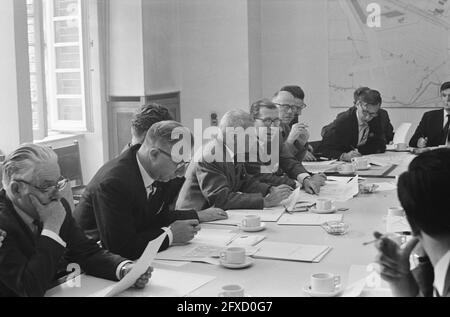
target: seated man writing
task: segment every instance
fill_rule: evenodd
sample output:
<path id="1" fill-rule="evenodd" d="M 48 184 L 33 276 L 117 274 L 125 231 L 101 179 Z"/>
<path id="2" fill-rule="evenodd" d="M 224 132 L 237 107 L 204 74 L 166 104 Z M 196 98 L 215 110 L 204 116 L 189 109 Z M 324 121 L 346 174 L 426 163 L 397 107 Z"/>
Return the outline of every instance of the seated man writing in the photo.
<path id="1" fill-rule="evenodd" d="M 121 280 L 131 269 L 134 263 L 102 249 L 93 241 L 88 239 L 77 225 L 71 215 L 71 211 L 66 200 L 62 198 L 60 192 L 67 183 L 67 179 L 62 181 L 56 155 L 51 149 L 36 145 L 30 144 L 21 146 L 9 155 L 3 165 L 3 180 L 4 190 L 0 191 L 0 226 L 8 232 L 8 237 L 0 249 L 0 296 L 43 296 L 52 285 L 56 279 L 67 273 L 66 269 L 68 264 L 76 263 L 88 274 L 97 277 L 112 280 Z M 136 286 L 141 288 L 145 286 L 150 278 L 152 269 L 150 269 L 136 282 Z"/>
<path id="2" fill-rule="evenodd" d="M 386 125 L 379 114 L 382 102 L 381 96 L 379 92 L 374 90 L 363 90 L 360 95 L 356 105 L 345 112 L 338 115 L 335 121 L 324 131 L 323 138 L 320 150 L 323 155 L 327 157 L 344 161 L 350 162 L 352 158 L 370 154 L 385 153 L 387 141 L 385 129 Z"/>
<path id="3" fill-rule="evenodd" d="M 244 161 L 239 160 L 239 156 L 246 157 L 250 147 L 250 138 L 245 137 L 245 145 L 237 142 L 238 134 L 227 134 L 227 130 L 232 131 L 237 128 L 244 130 L 250 127 L 254 129 L 254 122 L 251 115 L 241 110 L 234 110 L 226 113 L 219 124 L 219 135 L 204 146 L 202 150 L 197 152 L 186 173 L 186 180 L 180 192 L 176 205 L 178 210 L 202 209 L 214 206 L 225 210 L 234 209 L 262 209 L 266 207 L 274 207 L 289 196 L 292 190 L 289 186 L 283 185 L 276 188 L 253 179 L 246 172 Z"/>

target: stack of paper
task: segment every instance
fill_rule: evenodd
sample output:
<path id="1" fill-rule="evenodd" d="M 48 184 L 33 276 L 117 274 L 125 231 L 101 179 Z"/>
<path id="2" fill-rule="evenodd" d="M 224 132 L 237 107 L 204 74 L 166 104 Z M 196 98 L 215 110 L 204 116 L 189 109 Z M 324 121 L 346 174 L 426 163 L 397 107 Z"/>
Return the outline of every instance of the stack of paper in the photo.
<path id="1" fill-rule="evenodd" d="M 284 243 L 263 241 L 259 246 L 259 250 L 252 256 L 255 258 L 271 259 L 286 260 L 304 262 L 310 262 L 317 263 L 321 261 L 327 253 L 331 251 L 331 249 L 329 246 L 307 245 L 291 243 Z"/>
<path id="2" fill-rule="evenodd" d="M 330 171 L 334 171 L 338 165 L 343 164 L 343 162 L 338 162 L 335 160 L 331 160 L 333 161 L 313 162 L 302 162 L 302 163 L 307 170 L 311 173 L 324 173 Z"/>
<path id="3" fill-rule="evenodd" d="M 344 215 L 340 214 L 323 214 L 301 213 L 295 213 L 291 214 L 284 214 L 278 222 L 279 225 L 287 225 L 310 226 L 319 226 L 326 222 L 335 221 L 342 221 Z"/>
<path id="4" fill-rule="evenodd" d="M 263 210 L 227 210 L 228 219 L 209 222 L 210 224 L 221 225 L 229 225 L 236 226 L 241 224 L 245 216 L 252 215 L 257 215 L 261 217 L 261 221 L 266 222 L 277 222 L 278 220 L 284 212 L 284 207 L 280 207 L 276 208 L 266 208 Z"/>

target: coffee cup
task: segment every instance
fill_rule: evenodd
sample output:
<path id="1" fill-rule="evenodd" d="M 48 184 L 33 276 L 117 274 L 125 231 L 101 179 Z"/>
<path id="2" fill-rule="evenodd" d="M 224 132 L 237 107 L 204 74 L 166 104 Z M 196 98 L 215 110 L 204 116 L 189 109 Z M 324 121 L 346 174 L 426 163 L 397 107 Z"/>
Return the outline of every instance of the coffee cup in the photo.
<path id="1" fill-rule="evenodd" d="M 245 263 L 246 257 L 246 252 L 245 248 L 237 247 L 230 247 L 221 252 L 220 252 L 219 256 L 221 261 L 227 264 L 241 264 Z"/>
<path id="2" fill-rule="evenodd" d="M 257 228 L 261 226 L 261 220 L 260 216 L 254 215 L 246 215 L 242 221 L 242 226 L 246 228 Z"/>
<path id="3" fill-rule="evenodd" d="M 217 295 L 220 297 L 243 297 L 245 296 L 245 292 L 243 287 L 239 285 L 235 284 L 230 284 L 232 285 L 226 285 L 221 288 L 221 292 Z"/>
<path id="4" fill-rule="evenodd" d="M 332 209 L 332 201 L 328 199 L 318 199 L 316 202 L 316 208 L 319 210 L 328 210 Z"/>
<path id="5" fill-rule="evenodd" d="M 339 275 L 337 275 L 330 273 L 318 273 L 311 275 L 310 281 L 311 283 L 311 289 L 313 292 L 324 293 L 332 293 L 336 291 L 341 284 L 341 279 Z"/>
<path id="6" fill-rule="evenodd" d="M 405 212 L 403 208 L 399 207 L 391 207 L 389 208 L 388 209 L 388 216 L 397 216 L 401 217 L 405 216 Z"/>
<path id="7" fill-rule="evenodd" d="M 395 147 L 397 151 L 404 151 L 408 149 L 408 145 L 405 143 L 399 143 L 398 145 L 397 143 Z"/>
<path id="8" fill-rule="evenodd" d="M 337 167 L 337 171 L 341 174 L 351 174 L 355 173 L 355 166 L 352 164 L 342 164 Z"/>
<path id="9" fill-rule="evenodd" d="M 370 167 L 369 162 L 370 161 L 366 158 L 354 158 L 353 157 L 352 162 L 357 170 L 359 170 L 366 169 Z"/>

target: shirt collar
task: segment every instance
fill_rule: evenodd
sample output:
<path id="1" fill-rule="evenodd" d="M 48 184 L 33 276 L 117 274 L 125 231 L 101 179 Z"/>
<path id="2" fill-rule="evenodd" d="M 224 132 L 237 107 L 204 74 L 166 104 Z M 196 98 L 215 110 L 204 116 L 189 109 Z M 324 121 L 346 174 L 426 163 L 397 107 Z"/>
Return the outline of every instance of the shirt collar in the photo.
<path id="1" fill-rule="evenodd" d="M 136 155 L 136 158 L 140 173 L 144 183 L 144 185 L 146 189 L 150 187 L 155 181 L 154 179 L 150 177 L 150 176 L 144 168 L 141 163 L 138 156 L 138 152 Z"/>
<path id="2" fill-rule="evenodd" d="M 434 286 L 438 292 L 440 296 L 445 296 L 444 292 L 445 292 L 445 285 L 447 274 L 449 273 L 448 271 L 450 264 L 450 251 L 448 251 L 438 262 L 434 268 L 434 275 L 435 277 L 434 282 Z"/>

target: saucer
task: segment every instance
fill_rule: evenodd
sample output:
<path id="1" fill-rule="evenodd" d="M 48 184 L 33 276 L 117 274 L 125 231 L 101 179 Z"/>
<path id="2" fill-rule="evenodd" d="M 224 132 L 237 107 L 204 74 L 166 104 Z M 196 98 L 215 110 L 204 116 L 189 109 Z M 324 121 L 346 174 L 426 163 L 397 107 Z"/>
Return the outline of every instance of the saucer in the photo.
<path id="1" fill-rule="evenodd" d="M 244 263 L 238 264 L 232 264 L 226 263 L 221 260 L 219 260 L 221 266 L 231 269 L 239 269 L 248 267 L 252 265 L 253 263 L 253 259 L 249 258 L 251 257 L 246 257 L 246 259 Z"/>
<path id="2" fill-rule="evenodd" d="M 311 286 L 309 285 L 305 285 L 305 286 L 303 289 L 304 293 L 305 293 L 312 297 L 335 297 L 337 296 L 343 291 L 342 286 L 343 285 L 338 285 L 337 289 L 333 292 L 329 293 L 315 292 L 311 290 Z"/>
<path id="3" fill-rule="evenodd" d="M 262 221 L 259 227 L 245 227 L 241 225 L 237 226 L 240 227 L 238 228 L 246 232 L 258 232 L 264 230 L 266 228 L 266 224 L 263 222 Z"/>
<path id="4" fill-rule="evenodd" d="M 317 207 L 313 207 L 308 210 L 312 213 L 321 214 L 328 214 L 335 213 L 337 210 L 335 206 L 333 205 L 331 209 L 323 210 L 317 209 Z"/>

